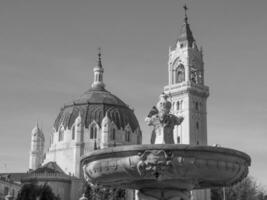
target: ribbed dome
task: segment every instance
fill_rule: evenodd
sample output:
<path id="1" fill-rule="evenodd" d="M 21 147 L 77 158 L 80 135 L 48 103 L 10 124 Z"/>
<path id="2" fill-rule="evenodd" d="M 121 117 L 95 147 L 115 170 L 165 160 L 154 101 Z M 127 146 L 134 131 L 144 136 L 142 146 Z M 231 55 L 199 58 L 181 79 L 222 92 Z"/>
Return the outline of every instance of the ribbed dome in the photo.
<path id="1" fill-rule="evenodd" d="M 54 124 L 54 127 L 57 131 L 61 124 L 66 128 L 70 129 L 74 123 L 76 119 L 80 112 L 82 118 L 82 122 L 87 129 L 91 122 L 95 120 L 101 128 L 101 123 L 103 118 L 104 118 L 106 113 L 110 120 L 114 122 L 118 128 L 124 128 L 128 123 L 133 131 L 139 128 L 139 124 L 135 115 L 133 111 L 121 100 L 117 97 L 106 90 L 102 87 L 93 87 L 87 91 L 79 98 L 73 101 L 72 103 L 64 105 L 59 114 Z"/>

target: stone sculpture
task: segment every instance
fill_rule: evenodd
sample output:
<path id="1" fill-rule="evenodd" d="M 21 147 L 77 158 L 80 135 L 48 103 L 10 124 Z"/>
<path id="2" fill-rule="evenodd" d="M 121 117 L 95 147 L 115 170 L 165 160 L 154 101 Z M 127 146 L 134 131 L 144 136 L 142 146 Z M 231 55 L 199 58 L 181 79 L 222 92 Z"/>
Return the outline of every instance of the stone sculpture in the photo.
<path id="1" fill-rule="evenodd" d="M 175 125 L 180 125 L 182 122 L 184 118 L 182 117 L 178 117 L 170 113 L 171 106 L 171 102 L 169 101 L 168 100 L 168 96 L 164 93 L 160 95 L 160 99 L 157 104 L 156 107 L 154 106 L 148 115 L 145 120 L 147 124 L 154 127 L 151 138 L 151 144 L 174 144 L 173 131 Z"/>

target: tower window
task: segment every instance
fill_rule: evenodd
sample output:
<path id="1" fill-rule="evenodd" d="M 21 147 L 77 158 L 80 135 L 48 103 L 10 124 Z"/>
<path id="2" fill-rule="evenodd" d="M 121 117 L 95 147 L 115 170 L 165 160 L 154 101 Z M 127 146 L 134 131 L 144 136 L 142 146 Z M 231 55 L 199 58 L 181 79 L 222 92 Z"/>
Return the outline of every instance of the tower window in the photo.
<path id="1" fill-rule="evenodd" d="M 177 69 L 176 72 L 176 83 L 180 83 L 184 81 L 185 81 L 185 69 L 183 65 L 181 64 L 180 64 Z"/>
<path id="2" fill-rule="evenodd" d="M 64 140 L 64 132 L 63 128 L 60 128 L 59 131 L 59 139 L 57 140 L 62 141 Z"/>
<path id="3" fill-rule="evenodd" d="M 97 126 L 96 128 L 95 124 L 93 124 L 90 129 L 90 139 L 96 139 L 97 137 Z"/>
<path id="4" fill-rule="evenodd" d="M 196 129 L 199 130 L 199 122 L 196 122 Z"/>
<path id="5" fill-rule="evenodd" d="M 197 102 L 195 102 L 195 109 L 198 110 L 199 110 L 199 103 Z"/>

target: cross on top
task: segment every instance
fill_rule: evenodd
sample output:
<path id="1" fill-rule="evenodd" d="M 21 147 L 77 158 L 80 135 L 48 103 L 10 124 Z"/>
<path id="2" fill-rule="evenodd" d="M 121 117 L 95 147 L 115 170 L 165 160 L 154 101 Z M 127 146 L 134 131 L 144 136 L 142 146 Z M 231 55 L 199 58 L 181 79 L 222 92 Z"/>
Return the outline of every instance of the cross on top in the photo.
<path id="1" fill-rule="evenodd" d="M 188 19 L 187 15 L 187 12 L 188 8 L 186 4 L 183 6 L 185 13 L 185 19 L 186 23 Z"/>

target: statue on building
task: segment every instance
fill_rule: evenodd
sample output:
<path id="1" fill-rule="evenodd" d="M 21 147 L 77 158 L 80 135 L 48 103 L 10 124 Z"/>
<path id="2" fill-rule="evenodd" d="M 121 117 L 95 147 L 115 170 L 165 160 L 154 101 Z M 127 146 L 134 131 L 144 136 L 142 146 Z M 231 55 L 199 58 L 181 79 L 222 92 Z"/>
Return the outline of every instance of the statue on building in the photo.
<path id="1" fill-rule="evenodd" d="M 170 113 L 171 106 L 171 102 L 169 101 L 168 100 L 168 96 L 164 93 L 160 95 L 160 99 L 157 104 L 156 107 L 154 106 L 148 115 L 145 120 L 148 125 L 154 127 L 151 138 L 151 144 L 174 144 L 173 131 L 175 125 L 180 125 L 182 122 L 184 118 L 182 117 L 178 117 Z"/>

